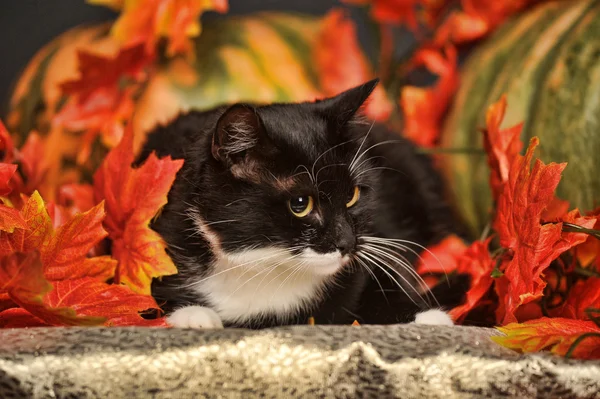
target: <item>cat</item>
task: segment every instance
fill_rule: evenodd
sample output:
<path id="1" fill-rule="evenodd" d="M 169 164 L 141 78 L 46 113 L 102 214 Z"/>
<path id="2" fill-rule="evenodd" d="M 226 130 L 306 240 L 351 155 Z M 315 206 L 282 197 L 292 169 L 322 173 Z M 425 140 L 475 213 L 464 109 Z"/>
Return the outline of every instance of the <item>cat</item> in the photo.
<path id="1" fill-rule="evenodd" d="M 395 323 L 452 324 L 451 320 L 435 300 L 436 292 L 428 292 L 413 267 L 421 250 L 458 229 L 452 210 L 444 199 L 444 184 L 428 157 L 419 153 L 412 143 L 381 125 L 365 121 L 361 108 L 378 83 L 376 79 L 329 98 L 312 102 L 264 105 L 236 104 L 202 112 L 193 111 L 180 115 L 167 125 L 158 127 L 150 133 L 137 161 L 140 165 L 151 152 L 185 161 L 168 195 L 168 203 L 150 226 L 166 241 L 167 251 L 177 266 L 178 274 L 153 281 L 152 293 L 166 313 L 169 323 L 177 327 L 215 328 L 228 327 L 260 328 L 293 324 L 306 324 L 311 316 L 317 324 L 388 324 Z M 454 286 L 440 285 L 446 308 L 458 304 L 464 296 L 464 284 Z"/>

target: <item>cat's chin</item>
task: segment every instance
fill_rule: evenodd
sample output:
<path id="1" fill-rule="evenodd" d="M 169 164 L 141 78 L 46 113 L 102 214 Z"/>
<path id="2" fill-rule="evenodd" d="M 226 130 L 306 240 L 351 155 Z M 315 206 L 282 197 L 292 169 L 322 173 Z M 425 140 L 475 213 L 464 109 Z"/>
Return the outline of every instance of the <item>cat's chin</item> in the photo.
<path id="1" fill-rule="evenodd" d="M 302 262 L 305 262 L 310 271 L 315 275 L 326 276 L 332 275 L 336 273 L 351 261 L 349 255 L 343 255 L 338 251 L 327 253 L 319 253 L 310 248 L 306 248 L 301 253 L 300 258 Z"/>

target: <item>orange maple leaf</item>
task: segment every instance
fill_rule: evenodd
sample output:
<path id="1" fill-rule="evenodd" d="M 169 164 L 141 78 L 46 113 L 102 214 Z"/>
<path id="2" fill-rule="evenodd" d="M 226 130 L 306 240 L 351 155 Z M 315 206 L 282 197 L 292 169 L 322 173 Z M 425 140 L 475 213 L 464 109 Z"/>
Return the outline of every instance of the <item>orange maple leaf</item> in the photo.
<path id="1" fill-rule="evenodd" d="M 517 321 L 514 313 L 518 307 L 541 297 L 546 283 L 542 277 L 543 271 L 562 253 L 572 247 L 585 241 L 588 236 L 580 233 L 562 233 L 562 223 L 540 223 L 543 210 L 553 201 L 554 193 L 566 164 L 554 164 L 545 165 L 538 159 L 530 171 L 530 165 L 535 149 L 539 143 L 538 138 L 532 138 L 525 156 L 517 156 L 511 167 L 507 181 L 498 199 L 497 212 L 494 227 L 499 236 L 501 246 L 509 250 L 511 258 L 503 262 L 501 269 L 505 275 L 497 280 L 496 289 L 501 302 L 497 312 L 498 321 L 504 324 Z M 564 220 L 590 229 L 596 221 L 594 217 L 583 217 L 575 210 L 567 215 Z"/>
<path id="2" fill-rule="evenodd" d="M 430 247 L 422 253 L 416 270 L 418 274 L 439 273 L 448 273 L 456 270 L 459 260 L 461 259 L 467 248 L 463 240 L 455 235 L 453 234 L 446 237 L 438 243 Z"/>
<path id="3" fill-rule="evenodd" d="M 79 163 L 85 162 L 89 157 L 92 144 L 97 136 L 101 135 L 104 144 L 109 147 L 114 147 L 120 140 L 123 134 L 123 122 L 130 119 L 135 106 L 133 97 L 142 82 L 149 76 L 145 71 L 155 58 L 145 53 L 143 44 L 138 44 L 120 49 L 114 58 L 82 51 L 78 52 L 78 67 L 80 74 L 79 78 L 61 83 L 60 88 L 65 95 L 70 96 L 67 102 L 53 119 L 53 124 L 74 131 L 85 131 L 81 149 L 77 159 Z"/>
<path id="4" fill-rule="evenodd" d="M 567 353 L 576 340 L 586 334 L 587 338 L 583 339 L 572 352 L 572 357 L 583 359 L 600 359 L 600 327 L 590 321 L 575 320 L 562 318 L 541 318 L 535 320 L 531 320 L 521 324 L 514 323 L 498 328 L 506 336 L 495 336 L 491 339 L 504 346 L 523 353 L 534 352 L 549 349 L 552 353 L 563 356 Z"/>
<path id="5" fill-rule="evenodd" d="M 36 251 L 26 254 L 16 253 L 2 258 L 0 262 L 0 289 L 6 291 L 12 300 L 33 317 L 42 320 L 44 324 L 55 325 L 99 325 L 105 322 L 105 318 L 78 316 L 72 309 L 65 307 L 50 307 L 43 303 L 43 299 L 46 294 L 52 291 L 53 287 L 44 277 L 43 266 Z M 15 310 L 9 309 L 0 313 L 0 327 L 15 326 L 13 319 Z M 19 318 L 24 318 L 23 310 L 18 312 Z"/>
<path id="6" fill-rule="evenodd" d="M 520 137 L 523 125 L 522 123 L 510 128 L 503 130 L 499 130 L 504 117 L 507 105 L 506 98 L 504 94 L 500 100 L 489 107 L 486 114 L 486 121 L 487 129 L 483 132 L 484 141 L 484 145 L 487 155 L 488 164 L 490 168 L 490 185 L 494 199 L 498 198 L 503 188 L 504 184 L 508 181 L 509 171 L 511 166 L 519 154 L 522 148 L 522 143 Z"/>
<path id="7" fill-rule="evenodd" d="M 44 268 L 45 277 L 51 280 L 61 280 L 69 278 L 95 277 L 101 280 L 105 280 L 113 276 L 116 268 L 116 261 L 108 257 L 102 257 L 86 258 L 91 249 L 108 234 L 101 225 L 105 215 L 103 202 L 86 212 L 78 214 L 55 230 L 42 198 L 36 190 L 27 201 L 19 213 L 25 225 L 14 228 L 13 232 L 0 232 L 0 255 L 6 256 L 18 252 L 24 252 L 39 251 Z"/>
<path id="8" fill-rule="evenodd" d="M 201 31 L 199 20 L 202 13 L 210 10 L 224 13 L 228 11 L 228 0 L 128 0 L 117 4 L 114 0 L 92 0 L 96 3 L 108 3 L 109 6 L 122 8 L 122 13 L 113 26 L 112 31 L 113 36 L 126 45 L 144 43 L 148 54 L 154 54 L 158 40 L 163 37 L 168 39 L 167 55 L 171 56 L 189 52 L 192 46 L 188 38 L 198 36 Z"/>
<path id="9" fill-rule="evenodd" d="M 424 0 L 343 0 L 344 3 L 358 5 L 366 5 L 370 3 L 371 7 L 370 11 L 372 18 L 381 23 L 405 24 L 414 31 L 418 26 L 417 10 L 416 9 L 417 5 L 422 4 Z"/>
<path id="10" fill-rule="evenodd" d="M 130 123 L 121 143 L 109 153 L 94 177 L 95 196 L 97 201 L 106 200 L 107 216 L 104 223 L 112 242 L 112 256 L 120 262 L 115 277 L 116 282 L 122 282 L 128 285 L 133 291 L 144 294 L 150 294 L 150 286 L 152 278 L 177 273 L 176 267 L 165 251 L 165 243 L 159 235 L 149 228 L 149 223 L 167 201 L 167 195 L 178 171 L 183 166 L 183 160 L 173 160 L 169 157 L 158 159 L 155 154 L 151 154 L 143 165 L 138 168 L 131 167 L 134 160 L 133 147 L 133 131 Z"/>
<path id="11" fill-rule="evenodd" d="M 490 289 L 494 280 L 491 275 L 495 263 L 490 254 L 488 249 L 491 237 L 484 241 L 477 241 L 467 248 L 458 262 L 457 271 L 462 274 L 469 274 L 471 277 L 471 285 L 466 294 L 466 299 L 464 303 L 451 310 L 450 314 L 454 321 L 458 321 L 469 312 L 480 304 L 481 300 Z"/>
<path id="12" fill-rule="evenodd" d="M 148 326 L 167 326 L 165 318 L 147 320 L 141 317 L 140 312 L 153 309 L 160 309 L 152 297 L 134 293 L 129 288 L 118 285 L 110 285 L 91 277 L 58 281 L 51 284 L 45 279 L 42 265 L 35 251 L 26 256 L 20 255 L 5 257 L 0 265 L 0 289 L 7 291 L 11 299 L 22 308 L 11 308 L 0 313 L 0 327 L 26 327 L 43 325 L 66 326 L 104 325 L 109 326 L 125 326 L 129 325 Z"/>
<path id="13" fill-rule="evenodd" d="M 321 30 L 313 49 L 313 58 L 318 71 L 321 89 L 326 96 L 332 96 L 372 79 L 374 75 L 358 43 L 356 33 L 356 27 L 343 10 L 335 9 L 327 14 L 323 20 Z M 372 119 L 381 121 L 389 118 L 393 109 L 393 105 L 382 86 L 377 86 L 364 107 L 365 114 Z"/>
<path id="14" fill-rule="evenodd" d="M 457 57 L 456 50 L 450 46 L 445 48 L 444 53 L 431 49 L 418 50 L 413 59 L 414 66 L 423 65 L 430 71 L 439 77 L 434 87 L 425 88 L 410 86 L 402 88 L 400 102 L 404 115 L 404 135 L 420 146 L 431 147 L 435 145 L 439 138 L 442 121 L 458 87 L 459 77 L 457 70 Z"/>
<path id="15" fill-rule="evenodd" d="M 568 296 L 562 305 L 551 313 L 552 316 L 584 320 L 589 320 L 589 316 L 586 312 L 587 309 L 600 309 L 600 278 L 592 277 L 585 280 L 581 280 L 571 287 Z"/>

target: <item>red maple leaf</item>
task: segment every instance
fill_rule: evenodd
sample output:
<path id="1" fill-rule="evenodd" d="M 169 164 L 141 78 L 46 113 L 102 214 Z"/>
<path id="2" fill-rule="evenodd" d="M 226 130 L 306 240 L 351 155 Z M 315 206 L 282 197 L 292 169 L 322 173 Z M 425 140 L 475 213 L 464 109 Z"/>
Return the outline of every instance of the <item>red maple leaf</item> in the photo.
<path id="1" fill-rule="evenodd" d="M 499 101 L 493 104 L 488 108 L 486 116 L 486 122 L 487 128 L 484 132 L 484 145 L 487 155 L 488 164 L 490 168 L 490 186 L 495 200 L 499 197 L 504 185 L 508 181 L 509 171 L 511 166 L 521 151 L 522 147 L 520 136 L 523 124 L 522 123 L 510 128 L 504 130 L 500 130 L 500 126 L 503 120 L 507 106 L 506 97 L 503 95 Z"/>
<path id="2" fill-rule="evenodd" d="M 581 280 L 571 287 L 568 296 L 562 305 L 551 313 L 552 316 L 584 320 L 588 320 L 590 316 L 586 313 L 586 309 L 600 309 L 600 278 L 592 277 L 585 280 Z"/>
<path id="3" fill-rule="evenodd" d="M 436 83 L 433 87 L 424 88 L 411 86 L 403 87 L 401 94 L 400 102 L 404 115 L 404 135 L 420 146 L 431 147 L 437 143 L 439 137 L 442 120 L 451 102 L 459 82 L 459 76 L 457 70 L 457 57 L 456 50 L 452 47 L 446 47 L 443 54 L 437 50 L 427 49 L 418 50 L 413 59 L 414 65 L 423 65 L 430 71 L 439 77 Z"/>
<path id="4" fill-rule="evenodd" d="M 538 159 L 530 171 L 530 165 L 534 151 L 539 143 L 538 138 L 533 138 L 525 156 L 518 156 L 512 164 L 507 181 L 498 199 L 497 212 L 494 227 L 499 236 L 501 246 L 509 250 L 511 258 L 503 262 L 501 269 L 505 275 L 497 281 L 496 290 L 501 301 L 497 315 L 498 321 L 504 324 L 517 321 L 514 313 L 518 307 L 541 297 L 546 283 L 541 276 L 544 270 L 562 253 L 572 247 L 585 241 L 588 236 L 578 233 L 562 233 L 562 223 L 541 224 L 541 217 L 543 212 L 553 200 L 554 193 L 566 164 L 553 164 L 545 165 Z M 596 219 L 588 217 L 580 217 L 578 212 L 574 211 L 565 216 L 565 220 L 589 229 L 594 225 Z"/>
<path id="5" fill-rule="evenodd" d="M 491 339 L 502 345 L 523 353 L 536 352 L 549 349 L 554 354 L 564 356 L 578 338 L 585 334 L 592 334 L 577 345 L 572 354 L 572 358 L 587 359 L 600 359 L 600 327 L 591 321 L 575 320 L 563 318 L 542 318 L 535 320 L 531 320 L 521 324 L 514 323 L 498 328 L 506 336 L 495 336 Z"/>
<path id="6" fill-rule="evenodd" d="M 420 275 L 432 273 L 440 273 L 445 274 L 456 270 L 459 261 L 467 249 L 467 247 L 462 239 L 455 235 L 449 235 L 437 244 L 427 248 L 427 250 L 422 253 L 416 270 Z"/>
<path id="7" fill-rule="evenodd" d="M 313 57 L 319 76 L 321 89 L 326 96 L 332 96 L 350 88 L 361 84 L 373 78 L 374 74 L 357 41 L 356 28 L 352 20 L 348 18 L 345 12 L 339 9 L 334 9 L 327 14 L 323 20 L 322 27 L 316 43 L 313 47 Z M 387 120 L 392 113 L 393 105 L 382 86 L 377 86 L 364 107 L 365 114 L 374 120 Z"/>
<path id="8" fill-rule="evenodd" d="M 78 163 L 86 162 L 90 154 L 92 144 L 99 134 L 104 144 L 109 147 L 114 147 L 121 139 L 123 132 L 123 122 L 130 119 L 135 106 L 133 97 L 141 82 L 148 78 L 148 74 L 144 72 L 153 61 L 155 57 L 146 53 L 143 44 L 137 44 L 132 46 L 121 48 L 114 58 L 82 51 L 78 52 L 80 78 L 64 82 L 60 86 L 63 93 L 70 97 L 58 114 L 53 119 L 53 124 L 74 131 L 85 131 L 82 143 L 82 147 L 78 155 Z"/>
<path id="9" fill-rule="evenodd" d="M 456 307 L 449 312 L 453 320 L 457 321 L 464 317 L 466 314 L 479 305 L 482 299 L 490 289 L 494 280 L 491 275 L 495 265 L 495 261 L 491 256 L 488 249 L 491 237 L 484 241 L 476 241 L 464 252 L 457 265 L 457 272 L 463 274 L 469 274 L 471 277 L 471 285 L 469 290 L 467 291 L 465 303 Z"/>
<path id="10" fill-rule="evenodd" d="M 126 287 L 118 285 L 111 285 L 90 277 L 59 281 L 50 284 L 44 277 L 43 267 L 36 253 L 32 252 L 26 256 L 21 255 L 6 257 L 0 265 L 0 289 L 7 291 L 11 299 L 22 308 L 18 310 L 14 308 L 0 312 L 0 327 L 19 327 L 44 325 L 63 326 L 93 325 L 120 326 L 134 325 L 149 326 L 167 326 L 165 318 L 147 320 L 141 317 L 140 312 L 159 308 L 152 297 L 136 294 Z"/>
<path id="11" fill-rule="evenodd" d="M 11 163 L 14 159 L 14 154 L 15 150 L 13 141 L 10 135 L 2 121 L 0 119 L 0 161 L 7 163 Z"/>
<path id="12" fill-rule="evenodd" d="M 417 12 L 416 7 L 424 1 L 422 0 L 343 0 L 344 3 L 358 5 L 371 5 L 371 16 L 377 21 L 381 23 L 405 24 L 414 31 L 418 26 Z"/>
<path id="13" fill-rule="evenodd" d="M 130 124 L 121 143 L 109 153 L 94 177 L 95 196 L 97 201 L 105 200 L 107 215 L 104 223 L 112 242 L 112 256 L 120 262 L 115 277 L 116 282 L 123 282 L 136 292 L 150 295 L 150 286 L 152 278 L 177 273 L 176 267 L 165 251 L 165 244 L 160 236 L 148 227 L 151 220 L 167 201 L 167 195 L 178 171 L 183 166 L 183 160 L 173 160 L 169 157 L 159 159 L 152 153 L 143 165 L 135 169 L 131 167 L 134 159 L 133 148 L 133 131 Z"/>

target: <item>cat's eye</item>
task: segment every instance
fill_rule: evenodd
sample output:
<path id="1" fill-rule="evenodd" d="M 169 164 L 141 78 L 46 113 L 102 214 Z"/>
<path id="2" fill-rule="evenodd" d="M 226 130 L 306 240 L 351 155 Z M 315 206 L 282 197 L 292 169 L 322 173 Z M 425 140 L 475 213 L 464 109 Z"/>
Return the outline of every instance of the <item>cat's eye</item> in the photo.
<path id="1" fill-rule="evenodd" d="M 349 198 L 348 202 L 346 203 L 346 207 L 349 208 L 356 204 L 360 197 L 360 190 L 359 186 L 354 186 L 353 190 L 351 194 L 348 198 Z"/>
<path id="2" fill-rule="evenodd" d="M 312 196 L 304 195 L 306 196 L 300 196 L 292 198 L 288 201 L 288 205 L 291 212 L 297 217 L 301 218 L 306 216 L 313 210 L 314 202 Z"/>

